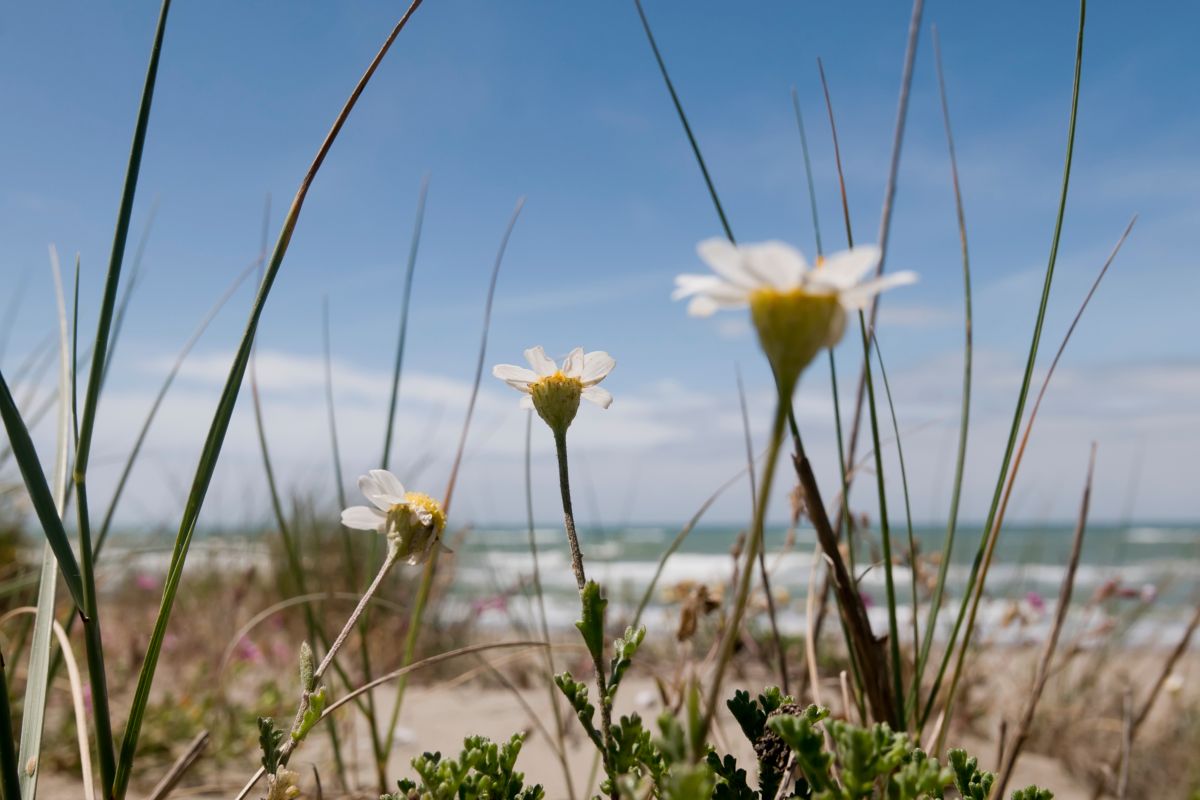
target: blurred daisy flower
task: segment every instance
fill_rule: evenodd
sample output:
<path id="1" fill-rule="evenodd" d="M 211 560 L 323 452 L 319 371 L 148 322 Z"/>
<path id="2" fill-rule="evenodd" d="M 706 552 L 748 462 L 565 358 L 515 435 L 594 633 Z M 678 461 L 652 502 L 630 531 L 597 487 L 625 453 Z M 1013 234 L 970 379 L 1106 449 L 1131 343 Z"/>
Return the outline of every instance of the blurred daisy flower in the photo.
<path id="1" fill-rule="evenodd" d="M 673 299 L 691 298 L 687 310 L 693 316 L 706 317 L 721 309 L 748 307 L 762 347 L 774 369 L 782 387 L 792 387 L 802 370 L 820 350 L 837 344 L 844 332 L 846 312 L 865 309 L 876 295 L 890 287 L 916 282 L 916 273 L 900 272 L 866 280 L 879 262 L 880 250 L 873 246 L 860 246 L 819 259 L 812 268 L 801 253 L 783 242 L 775 241 L 739 246 L 718 237 L 699 243 L 697 252 L 716 274 L 703 275 L 685 274 L 677 276 Z"/>
<path id="2" fill-rule="evenodd" d="M 366 475 L 360 476 L 358 483 L 360 490 L 373 506 L 356 506 L 345 509 L 341 515 L 341 523 L 348 528 L 375 531 L 386 534 L 391 544 L 397 551 L 399 558 L 411 565 L 425 562 L 436 545 L 446 549 L 439 541 L 446 524 L 444 511 L 438 502 L 426 494 L 406 491 L 401 482 L 391 473 L 385 470 L 372 470 Z"/>
<path id="3" fill-rule="evenodd" d="M 521 407 L 534 409 L 556 434 L 564 434 L 576 415 L 581 397 L 607 409 L 613 401 L 612 394 L 597 385 L 615 368 L 615 360 L 604 351 L 584 352 L 582 348 L 576 348 L 570 352 L 560 367 L 546 355 L 543 347 L 537 346 L 526 350 L 524 354 L 532 369 L 513 365 L 503 364 L 493 367 L 492 374 L 512 387 L 525 394 L 521 401 Z"/>

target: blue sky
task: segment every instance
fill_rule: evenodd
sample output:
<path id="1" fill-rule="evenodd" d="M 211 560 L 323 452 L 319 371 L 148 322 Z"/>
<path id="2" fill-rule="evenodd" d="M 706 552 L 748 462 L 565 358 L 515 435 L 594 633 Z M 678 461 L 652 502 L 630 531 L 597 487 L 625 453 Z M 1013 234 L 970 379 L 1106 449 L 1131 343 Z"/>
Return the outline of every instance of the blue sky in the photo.
<path id="1" fill-rule="evenodd" d="M 581 411 L 574 452 L 594 520 L 684 518 L 743 460 L 733 366 L 745 371 L 760 442 L 771 402 L 767 375 L 742 315 L 693 320 L 667 298 L 674 273 L 698 270 L 695 243 L 721 230 L 630 3 L 554 3 L 430 0 L 418 12 L 364 96 L 315 183 L 259 334 L 268 429 L 289 486 L 330 494 L 319 363 L 321 298 L 331 302 L 344 467 L 351 475 L 375 465 L 405 262 L 420 177 L 433 176 L 415 291 L 397 451 L 402 475 L 436 494 L 443 481 L 474 365 L 487 272 L 515 198 L 528 197 L 501 276 L 487 363 L 515 362 L 532 343 L 560 355 L 577 344 L 614 354 L 613 408 Z M 1012 511 L 1032 520 L 1073 515 L 1090 441 L 1100 441 L 1098 516 L 1195 519 L 1192 459 L 1199 445 L 1197 332 L 1200 57 L 1191 40 L 1200 12 L 1189 3 L 1093 4 L 1089 16 L 1075 170 L 1045 342 L 1045 364 L 1104 258 L 1134 212 L 1141 220 L 1074 339 L 1040 421 Z M 982 517 L 1003 442 L 1050 240 L 1065 137 L 1078 8 L 1070 3 L 961 4 L 929 2 L 916 73 L 889 264 L 921 272 L 922 283 L 887 296 L 880 332 L 914 480 L 914 513 L 921 519 L 945 516 L 961 358 L 961 270 L 928 23 L 940 28 L 965 196 L 976 291 L 977 397 L 967 482 L 967 517 Z M 111 481 L 173 353 L 237 271 L 257 254 L 264 197 L 273 197 L 273 230 L 335 113 L 403 7 L 394 3 L 179 3 L 171 10 L 134 221 L 135 232 L 159 203 L 139 286 L 100 416 L 93 482 L 101 492 Z M 807 117 L 826 248 L 844 245 L 833 162 L 814 59 L 823 57 L 836 103 L 856 238 L 876 239 L 909 9 L 904 3 L 649 2 L 647 10 L 740 241 L 781 238 L 812 252 L 812 229 L 789 93 L 795 85 Z M 0 366 L 8 373 L 54 327 L 46 245 L 83 256 L 83 332 L 91 332 L 157 6 L 150 3 L 12 5 L 0 17 L 0 281 L 5 298 L 26 282 L 15 333 Z M 124 519 L 171 520 L 186 484 L 251 297 L 243 290 L 204 339 L 155 429 Z M 521 520 L 524 504 L 519 473 L 524 425 L 514 394 L 486 378 L 457 512 L 474 521 Z M 240 408 L 207 514 L 210 521 L 260 520 L 266 512 L 248 408 Z M 805 378 L 797 403 L 825 484 L 834 484 L 828 379 L 821 368 Z M 539 515 L 555 515 L 548 435 L 536 442 Z M 714 508 L 715 519 L 745 518 L 744 488 Z M 856 372 L 855 344 L 839 348 L 843 376 Z M 859 491 L 855 504 L 872 511 L 871 493 Z"/>

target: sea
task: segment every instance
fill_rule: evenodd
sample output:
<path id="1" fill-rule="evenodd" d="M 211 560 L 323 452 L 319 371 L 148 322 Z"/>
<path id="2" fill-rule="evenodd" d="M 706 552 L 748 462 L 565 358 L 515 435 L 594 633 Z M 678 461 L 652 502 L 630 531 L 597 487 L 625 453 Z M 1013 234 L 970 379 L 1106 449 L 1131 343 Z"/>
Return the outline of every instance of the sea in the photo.
<path id="1" fill-rule="evenodd" d="M 1092 524 L 1087 527 L 1071 600 L 1071 625 L 1081 637 L 1121 635 L 1128 645 L 1168 644 L 1178 640 L 1200 599 L 1200 523 Z M 662 567 L 641 620 L 651 628 L 676 628 L 681 590 L 704 583 L 714 596 L 728 589 L 736 566 L 732 554 L 741 533 L 738 528 L 718 525 L 696 526 L 665 561 L 661 559 L 681 530 L 668 525 L 632 525 L 579 531 L 588 576 L 605 586 L 614 620 L 630 620 Z M 540 625 L 540 610 L 535 601 L 533 541 L 548 623 L 552 629 L 567 629 L 577 617 L 576 589 L 564 531 L 559 527 L 484 526 L 473 529 L 457 544 L 456 573 L 446 614 L 471 615 L 480 626 Z M 997 543 L 978 620 L 981 635 L 1008 642 L 1039 641 L 1049 626 L 1062 588 L 1072 545 L 1074 525 L 1030 524 L 1005 526 Z M 806 600 L 817 539 L 813 529 L 772 528 L 765 532 L 765 555 L 779 626 L 786 634 L 801 635 L 806 627 Z M 875 630 L 887 629 L 886 572 L 882 565 L 878 530 L 856 538 L 855 574 Z M 945 584 L 947 599 L 936 623 L 939 638 L 950 630 L 981 542 L 981 525 L 959 524 Z M 893 583 L 900 628 L 910 630 L 914 603 L 907 526 L 892 527 Z M 917 553 L 938 553 L 943 549 L 946 525 L 922 525 L 911 531 Z M 936 557 L 924 564 L 918 577 L 917 610 L 922 625 L 929 612 L 928 582 L 937 571 Z"/>

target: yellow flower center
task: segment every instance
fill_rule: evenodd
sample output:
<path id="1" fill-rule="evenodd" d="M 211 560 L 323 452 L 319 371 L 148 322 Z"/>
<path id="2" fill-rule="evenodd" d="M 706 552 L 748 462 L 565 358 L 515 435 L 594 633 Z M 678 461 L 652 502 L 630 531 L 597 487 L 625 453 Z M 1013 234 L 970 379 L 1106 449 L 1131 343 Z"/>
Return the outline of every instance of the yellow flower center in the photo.
<path id="1" fill-rule="evenodd" d="M 388 510 L 388 538 L 400 558 L 411 564 L 418 564 L 426 560 L 439 540 L 446 524 L 445 512 L 436 500 L 424 493 L 407 492 L 402 503 L 395 504 Z M 425 513 L 432 519 L 427 525 L 420 520 Z"/>
<path id="2" fill-rule="evenodd" d="M 559 370 L 530 384 L 529 391 L 535 408 L 540 416 L 556 434 L 564 433 L 575 417 L 579 406 L 583 385 L 580 379 L 567 376 Z"/>
<path id="3" fill-rule="evenodd" d="M 760 344 L 775 372 L 781 389 L 790 394 L 801 372 L 820 351 L 837 343 L 844 329 L 845 314 L 835 293 L 814 293 L 801 287 L 784 291 L 771 288 L 761 288 L 752 293 L 749 300 L 751 315 L 759 337 Z"/>
<path id="4" fill-rule="evenodd" d="M 405 505 L 414 512 L 427 512 L 432 518 L 431 526 L 438 534 L 444 530 L 446 522 L 445 514 L 439 502 L 427 494 L 416 492 L 406 492 L 405 497 Z M 394 510 L 402 506 L 393 506 Z"/>

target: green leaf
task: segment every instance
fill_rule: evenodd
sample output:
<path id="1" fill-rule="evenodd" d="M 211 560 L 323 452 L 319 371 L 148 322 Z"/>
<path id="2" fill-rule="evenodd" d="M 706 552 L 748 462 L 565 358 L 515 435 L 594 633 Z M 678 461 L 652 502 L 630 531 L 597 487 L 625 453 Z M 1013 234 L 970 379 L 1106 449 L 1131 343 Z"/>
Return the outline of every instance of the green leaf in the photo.
<path id="1" fill-rule="evenodd" d="M 1023 789 L 1015 791 L 1011 796 L 1011 800 L 1051 800 L 1054 796 L 1052 792 L 1046 789 L 1039 788 L 1035 784 Z"/>
<path id="2" fill-rule="evenodd" d="M 712 796 L 713 800 L 758 800 L 759 795 L 749 787 L 746 779 L 747 775 L 746 771 L 737 767 L 736 759 L 731 755 L 726 754 L 722 760 L 714 751 L 709 751 L 705 761 L 716 776 L 716 781 Z"/>
<path id="3" fill-rule="evenodd" d="M 599 585 L 594 581 L 588 581 L 584 588 L 580 593 L 582 617 L 576 624 L 592 657 L 597 660 L 603 660 L 604 630 L 604 624 L 607 601 L 603 596 Z"/>
<path id="4" fill-rule="evenodd" d="M 599 751 L 604 752 L 603 739 L 594 724 L 595 708 L 589 700 L 587 686 L 581 682 L 575 681 L 568 671 L 555 676 L 555 684 L 565 696 L 587 734 Z"/>
<path id="5" fill-rule="evenodd" d="M 320 720 L 327 701 L 327 689 L 323 685 L 308 696 L 308 703 L 298 723 L 291 734 L 291 738 L 297 743 L 303 740 L 309 732 Z"/>
<path id="6" fill-rule="evenodd" d="M 614 642 L 614 654 L 611 661 L 610 678 L 608 689 L 608 701 L 611 706 L 615 697 L 617 689 L 634 656 L 645 637 L 646 631 L 645 626 L 641 626 L 636 630 L 628 626 L 623 636 L 618 638 Z"/>
<path id="7" fill-rule="evenodd" d="M 261 762 L 267 775 L 274 775 L 279 768 L 280 752 L 280 745 L 285 733 L 277 727 L 271 718 L 259 717 L 257 722 L 259 730 L 259 744 L 262 755 Z"/>
<path id="8" fill-rule="evenodd" d="M 976 758 L 968 756 L 965 750 L 959 749 L 952 749 L 949 753 L 949 759 L 955 787 L 964 800 L 987 800 L 994 782 L 995 777 L 992 773 L 980 770 Z"/>

